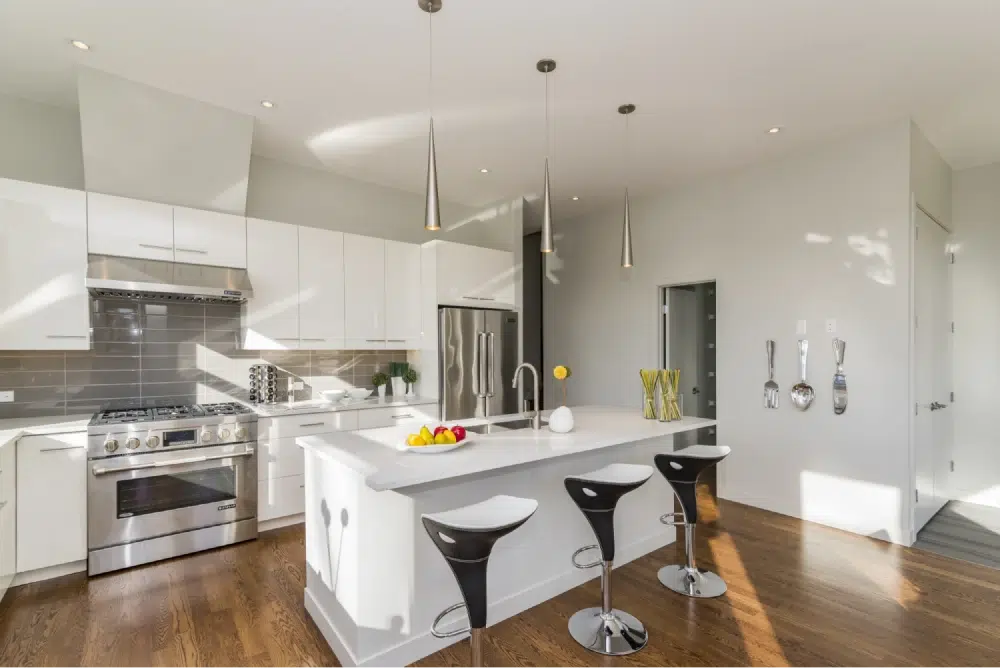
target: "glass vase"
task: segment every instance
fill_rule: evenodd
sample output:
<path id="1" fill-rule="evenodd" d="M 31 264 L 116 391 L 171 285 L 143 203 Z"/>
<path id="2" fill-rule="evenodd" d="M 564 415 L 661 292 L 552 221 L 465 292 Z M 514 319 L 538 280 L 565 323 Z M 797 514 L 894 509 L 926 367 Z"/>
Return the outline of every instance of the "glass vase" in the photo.
<path id="1" fill-rule="evenodd" d="M 646 419 L 656 419 L 657 415 L 656 406 L 656 391 L 659 375 L 656 370 L 650 370 L 644 369 L 639 371 L 643 389 L 643 417 Z"/>

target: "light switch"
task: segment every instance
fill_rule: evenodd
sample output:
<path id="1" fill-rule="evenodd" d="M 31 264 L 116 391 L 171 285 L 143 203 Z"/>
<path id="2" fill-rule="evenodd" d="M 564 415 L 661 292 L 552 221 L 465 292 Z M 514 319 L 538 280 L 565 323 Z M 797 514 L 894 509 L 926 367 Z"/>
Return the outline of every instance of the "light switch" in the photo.
<path id="1" fill-rule="evenodd" d="M 2 391 L 0 394 L 0 403 L 9 403 L 14 401 L 14 391 Z"/>
<path id="2" fill-rule="evenodd" d="M 836 319 L 826 319 L 826 332 L 832 334 L 836 333 Z"/>

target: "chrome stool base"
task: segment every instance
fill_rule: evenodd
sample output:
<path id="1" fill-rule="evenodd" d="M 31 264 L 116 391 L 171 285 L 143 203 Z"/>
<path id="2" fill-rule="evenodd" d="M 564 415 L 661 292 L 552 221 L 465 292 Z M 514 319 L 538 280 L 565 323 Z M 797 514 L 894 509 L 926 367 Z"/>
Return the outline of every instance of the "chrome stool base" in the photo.
<path id="1" fill-rule="evenodd" d="M 602 614 L 602 607 L 591 607 L 579 611 L 570 618 L 568 626 L 570 635 L 581 645 L 591 651 L 604 655 L 618 656 L 631 654 L 643 648 L 647 642 L 647 632 L 642 623 L 630 614 L 614 608 L 609 614 Z"/>
<path id="2" fill-rule="evenodd" d="M 692 568 L 682 565 L 670 565 L 662 568 L 658 571 L 658 579 L 664 586 L 677 593 L 696 598 L 711 598 L 721 596 L 727 592 L 727 584 L 715 573 L 698 568 Z"/>

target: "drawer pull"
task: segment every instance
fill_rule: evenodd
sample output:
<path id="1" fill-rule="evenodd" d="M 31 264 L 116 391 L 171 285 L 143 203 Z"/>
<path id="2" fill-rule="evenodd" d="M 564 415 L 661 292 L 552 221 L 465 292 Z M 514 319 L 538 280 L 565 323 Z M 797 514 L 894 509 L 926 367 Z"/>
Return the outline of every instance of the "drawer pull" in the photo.
<path id="1" fill-rule="evenodd" d="M 391 416 L 393 420 L 394 419 L 399 419 L 414 418 L 413 414 L 403 414 L 399 415 L 395 415 Z"/>
<path id="2" fill-rule="evenodd" d="M 174 249 L 172 246 L 154 245 L 155 244 L 138 243 L 140 247 L 153 249 L 173 251 Z"/>
<path id="3" fill-rule="evenodd" d="M 208 254 L 208 251 L 198 249 L 194 249 L 182 248 L 178 247 L 174 249 L 179 252 L 185 252 L 206 255 Z"/>
<path id="4" fill-rule="evenodd" d="M 386 340 L 382 339 L 366 339 L 366 342 L 373 343 L 382 343 Z"/>
<path id="5" fill-rule="evenodd" d="M 323 338 L 316 338 L 302 337 L 301 340 L 306 341 L 324 341 L 327 339 Z"/>
<path id="6" fill-rule="evenodd" d="M 321 426 L 325 425 L 325 422 L 316 422 L 314 423 L 307 423 L 299 425 L 301 429 L 302 428 L 313 427 Z"/>
<path id="7" fill-rule="evenodd" d="M 303 484 L 298 487 L 301 489 L 302 489 L 306 486 Z"/>
<path id="8" fill-rule="evenodd" d="M 8 503 L 7 501 L 4 501 L 0 502 L 0 510 L 2 510 Z"/>
<path id="9" fill-rule="evenodd" d="M 88 337 L 85 335 L 53 335 L 49 334 L 51 335 L 46 335 L 47 338 L 54 339 L 85 339 Z"/>
<path id="10" fill-rule="evenodd" d="M 75 450 L 82 449 L 78 446 L 65 446 L 67 447 L 53 448 L 43 448 L 39 449 L 39 452 L 57 452 L 71 450 Z"/>

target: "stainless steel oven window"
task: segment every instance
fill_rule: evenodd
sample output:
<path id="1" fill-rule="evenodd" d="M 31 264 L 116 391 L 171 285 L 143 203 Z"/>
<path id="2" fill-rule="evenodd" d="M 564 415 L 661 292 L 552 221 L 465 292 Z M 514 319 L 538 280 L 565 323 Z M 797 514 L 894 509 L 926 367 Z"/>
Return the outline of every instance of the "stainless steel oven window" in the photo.
<path id="1" fill-rule="evenodd" d="M 188 472 L 167 474 L 117 481 L 116 506 L 119 519 L 178 509 L 210 503 L 223 503 L 235 501 L 237 495 L 236 468 L 233 464 Z"/>

